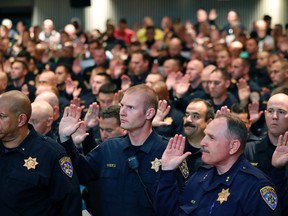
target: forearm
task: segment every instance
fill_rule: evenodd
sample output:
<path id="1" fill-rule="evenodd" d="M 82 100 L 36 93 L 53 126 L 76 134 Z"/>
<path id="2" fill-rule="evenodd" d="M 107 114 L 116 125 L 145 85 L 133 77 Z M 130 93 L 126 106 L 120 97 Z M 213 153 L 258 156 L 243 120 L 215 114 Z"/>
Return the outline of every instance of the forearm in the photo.
<path id="1" fill-rule="evenodd" d="M 158 216 L 166 216 L 168 215 L 171 216 L 178 215 L 179 213 L 179 187 L 178 189 L 177 184 L 176 177 L 177 173 L 174 169 L 173 171 L 161 171 L 159 177 L 157 184 L 157 187 L 155 197 L 155 208 Z"/>

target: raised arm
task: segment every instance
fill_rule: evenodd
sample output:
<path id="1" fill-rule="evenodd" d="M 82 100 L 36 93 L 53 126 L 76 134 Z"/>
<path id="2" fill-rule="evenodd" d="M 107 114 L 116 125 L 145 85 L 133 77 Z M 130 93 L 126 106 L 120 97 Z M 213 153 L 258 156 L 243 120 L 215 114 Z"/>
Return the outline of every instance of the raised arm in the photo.
<path id="1" fill-rule="evenodd" d="M 279 168 L 284 166 L 288 164 L 288 131 L 286 131 L 284 135 L 285 136 L 281 135 L 279 137 L 277 146 L 273 154 L 272 159 L 272 165 Z"/>

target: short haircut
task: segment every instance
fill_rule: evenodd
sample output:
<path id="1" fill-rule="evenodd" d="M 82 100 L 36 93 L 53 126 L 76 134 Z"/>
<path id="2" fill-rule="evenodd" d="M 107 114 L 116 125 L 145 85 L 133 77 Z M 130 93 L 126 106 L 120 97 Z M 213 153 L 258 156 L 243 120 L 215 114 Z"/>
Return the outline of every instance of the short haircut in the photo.
<path id="1" fill-rule="evenodd" d="M 206 109 L 205 119 L 206 123 L 209 119 L 214 119 L 215 117 L 215 113 L 213 105 L 208 101 L 200 98 L 196 98 L 192 100 L 189 103 L 189 104 L 194 103 L 202 102 L 203 103 L 206 105 L 207 111 Z"/>
<path id="2" fill-rule="evenodd" d="M 133 51 L 132 56 L 134 54 L 138 54 L 142 55 L 143 62 L 144 61 L 149 61 L 150 60 L 150 56 L 149 55 L 146 51 L 142 50 L 138 50 L 134 52 Z"/>
<path id="3" fill-rule="evenodd" d="M 0 102 L 1 106 L 7 105 L 7 107 L 10 113 L 11 113 L 15 116 L 17 116 L 21 114 L 25 114 L 27 117 L 27 122 L 25 123 L 28 123 L 29 118 L 30 120 L 32 110 L 31 105 L 30 99 L 24 94 L 20 91 L 16 90 L 13 90 L 2 93 L 0 96 Z"/>
<path id="4" fill-rule="evenodd" d="M 111 76 L 109 75 L 105 72 L 101 72 L 94 75 L 95 76 L 101 76 L 105 78 L 105 82 L 106 81 L 110 83 L 112 83 L 113 82 Z"/>
<path id="5" fill-rule="evenodd" d="M 113 83 L 106 83 L 102 85 L 99 90 L 98 94 L 102 93 L 107 94 L 116 93 L 118 91 L 117 86 Z"/>
<path id="6" fill-rule="evenodd" d="M 284 87 L 279 87 L 273 90 L 271 94 L 271 96 L 276 95 L 274 94 L 282 93 L 288 95 L 288 86 L 282 86 Z"/>
<path id="7" fill-rule="evenodd" d="M 140 93 L 141 95 L 141 97 L 144 103 L 144 105 L 143 109 L 144 113 L 150 108 L 156 109 L 155 110 L 155 115 L 158 107 L 158 97 L 155 91 L 151 88 L 144 84 L 140 84 L 131 87 L 126 90 L 124 94 L 129 94 Z"/>
<path id="8" fill-rule="evenodd" d="M 13 66 L 14 63 L 18 63 L 17 62 L 22 64 L 23 69 L 24 69 L 28 71 L 28 67 L 27 63 L 21 60 L 16 59 L 12 64 Z"/>
<path id="9" fill-rule="evenodd" d="M 239 140 L 241 145 L 240 147 L 243 152 L 244 150 L 246 145 L 246 141 L 248 136 L 248 133 L 247 128 L 244 122 L 238 117 L 237 116 L 230 113 L 231 114 L 221 114 L 216 117 L 217 118 L 225 118 L 227 123 L 227 127 L 226 132 L 227 137 L 226 138 L 230 140 L 235 139 Z"/>
<path id="10" fill-rule="evenodd" d="M 65 63 L 60 63 L 56 65 L 56 68 L 60 66 L 64 67 L 66 73 L 72 75 L 73 73 L 72 68 L 69 64 Z"/>
<path id="11" fill-rule="evenodd" d="M 107 118 L 115 118 L 117 121 L 117 125 L 121 126 L 119 125 L 121 124 L 120 119 L 120 106 L 118 105 L 112 105 L 103 110 L 101 110 L 100 114 L 100 118 L 106 119 Z"/>
<path id="12" fill-rule="evenodd" d="M 231 79 L 231 75 L 227 70 L 223 69 L 217 67 L 217 69 L 216 67 L 213 71 L 212 69 L 211 75 L 213 73 L 220 72 L 221 73 L 223 78 L 226 80 L 230 80 Z"/>
<path id="13" fill-rule="evenodd" d="M 250 118 L 250 117 L 247 105 L 240 104 L 238 103 L 234 103 L 231 107 L 231 111 L 232 113 L 241 114 L 246 113 L 248 114 L 248 118 Z"/>

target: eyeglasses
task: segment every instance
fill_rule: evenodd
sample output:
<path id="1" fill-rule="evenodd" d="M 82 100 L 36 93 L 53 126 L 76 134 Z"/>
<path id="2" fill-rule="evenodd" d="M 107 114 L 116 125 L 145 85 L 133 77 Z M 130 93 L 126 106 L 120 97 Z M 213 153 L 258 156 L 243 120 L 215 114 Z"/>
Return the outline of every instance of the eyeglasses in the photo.
<path id="1" fill-rule="evenodd" d="M 278 109 L 276 110 L 269 108 L 271 109 L 267 109 L 267 113 L 269 116 L 273 116 L 276 111 L 277 116 L 280 117 L 285 117 L 286 116 L 288 112 L 282 109 Z"/>

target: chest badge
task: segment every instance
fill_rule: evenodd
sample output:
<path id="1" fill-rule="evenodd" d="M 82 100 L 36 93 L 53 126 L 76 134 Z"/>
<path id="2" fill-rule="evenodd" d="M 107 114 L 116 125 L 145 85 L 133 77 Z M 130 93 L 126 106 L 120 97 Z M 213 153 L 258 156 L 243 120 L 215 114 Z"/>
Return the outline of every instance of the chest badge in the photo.
<path id="1" fill-rule="evenodd" d="M 30 155 L 28 159 L 24 159 L 24 165 L 22 165 L 28 169 L 26 170 L 35 169 L 36 167 L 37 164 L 38 166 L 38 162 L 35 160 L 37 160 L 36 158 L 32 158 Z"/>
<path id="2" fill-rule="evenodd" d="M 151 169 L 154 169 L 156 171 L 154 172 L 158 172 L 161 165 L 161 159 L 155 158 L 155 160 L 153 161 L 151 161 L 152 167 L 151 165 Z"/>
<path id="3" fill-rule="evenodd" d="M 229 188 L 227 189 L 222 189 L 222 190 L 219 194 L 218 192 L 218 197 L 217 201 L 219 201 L 221 205 L 224 201 L 227 201 L 228 199 L 229 194 L 230 196 Z"/>

